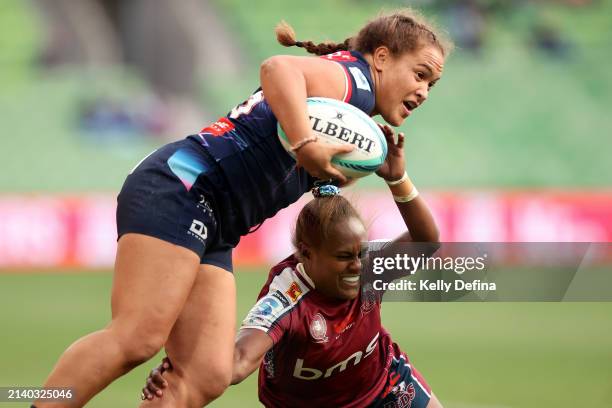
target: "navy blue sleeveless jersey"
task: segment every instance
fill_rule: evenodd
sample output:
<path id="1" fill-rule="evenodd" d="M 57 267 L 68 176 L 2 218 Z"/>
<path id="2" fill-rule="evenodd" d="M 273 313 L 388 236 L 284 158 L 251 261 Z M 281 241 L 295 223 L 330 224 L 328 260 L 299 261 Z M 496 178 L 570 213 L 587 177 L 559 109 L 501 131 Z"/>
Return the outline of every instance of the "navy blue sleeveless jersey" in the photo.
<path id="1" fill-rule="evenodd" d="M 302 168 L 297 168 L 295 160 L 284 150 L 277 136 L 277 120 L 259 88 L 243 103 L 213 124 L 201 130 L 200 134 L 189 136 L 204 147 L 205 155 L 209 165 L 203 173 L 198 175 L 215 193 L 219 208 L 222 234 L 226 242 L 237 243 L 240 237 L 265 220 L 299 199 L 303 194 L 311 189 L 315 180 Z M 368 64 L 359 52 L 341 51 L 321 57 L 336 62 L 345 73 L 346 88 L 344 101 L 355 106 L 369 115 L 374 108 L 373 84 Z"/>

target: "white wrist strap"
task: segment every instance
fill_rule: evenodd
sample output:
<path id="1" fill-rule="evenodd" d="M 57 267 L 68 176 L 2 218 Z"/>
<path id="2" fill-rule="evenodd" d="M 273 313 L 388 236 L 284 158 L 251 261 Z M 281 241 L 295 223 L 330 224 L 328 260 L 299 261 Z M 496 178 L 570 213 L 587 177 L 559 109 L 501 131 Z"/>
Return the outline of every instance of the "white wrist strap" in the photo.
<path id="1" fill-rule="evenodd" d="M 401 178 L 397 180 L 393 181 L 389 181 L 385 180 L 386 184 L 387 184 L 390 186 L 394 186 L 402 183 L 408 179 L 408 175 L 406 171 L 405 171 Z"/>
<path id="2" fill-rule="evenodd" d="M 419 194 L 418 190 L 414 185 L 410 193 L 406 196 L 399 196 L 393 195 L 394 200 L 399 203 L 404 203 L 409 202 L 416 198 Z"/>

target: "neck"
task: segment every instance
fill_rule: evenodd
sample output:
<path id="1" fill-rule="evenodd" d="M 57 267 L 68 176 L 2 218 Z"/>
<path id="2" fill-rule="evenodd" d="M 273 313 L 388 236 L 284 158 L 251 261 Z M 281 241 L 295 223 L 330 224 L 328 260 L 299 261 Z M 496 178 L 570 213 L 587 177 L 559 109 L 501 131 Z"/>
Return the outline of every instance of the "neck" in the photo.
<path id="1" fill-rule="evenodd" d="M 373 68 L 373 56 L 370 54 L 362 54 L 364 58 L 368 63 L 370 72 L 372 79 L 374 87 L 373 91 L 376 97 L 376 91 L 378 88 L 378 76 L 376 75 L 377 71 Z M 379 114 L 375 106 L 374 110 L 371 112 L 370 116 L 375 116 Z"/>

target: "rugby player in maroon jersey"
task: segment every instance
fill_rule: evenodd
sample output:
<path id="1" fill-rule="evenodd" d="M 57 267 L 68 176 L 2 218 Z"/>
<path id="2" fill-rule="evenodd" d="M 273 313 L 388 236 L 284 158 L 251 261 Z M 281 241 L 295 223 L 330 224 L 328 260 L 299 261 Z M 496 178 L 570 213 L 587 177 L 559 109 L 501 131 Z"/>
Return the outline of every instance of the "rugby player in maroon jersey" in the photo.
<path id="1" fill-rule="evenodd" d="M 358 213 L 346 198 L 338 195 L 334 186 L 324 186 L 313 191 L 316 197 L 303 208 L 298 217 L 294 237 L 295 253 L 272 268 L 255 304 L 243 322 L 235 343 L 232 385 L 239 383 L 259 367 L 259 399 L 267 407 L 392 407 L 435 408 L 441 405 L 426 382 L 381 324 L 381 297 L 364 289 L 361 280 L 361 258 L 362 242 L 366 240 L 366 228 Z M 397 144 L 393 144 L 393 132 L 388 128 L 383 128 L 389 144 L 389 158 L 379 172 L 388 180 L 398 208 L 408 230 L 394 241 L 437 242 L 439 237 L 437 226 L 423 198 L 419 196 L 404 170 L 403 146 L 404 136 L 400 133 Z M 161 366 L 152 371 L 142 394 L 143 399 L 163 398 L 166 385 L 163 374 L 173 369 L 170 360 L 165 359 Z"/>

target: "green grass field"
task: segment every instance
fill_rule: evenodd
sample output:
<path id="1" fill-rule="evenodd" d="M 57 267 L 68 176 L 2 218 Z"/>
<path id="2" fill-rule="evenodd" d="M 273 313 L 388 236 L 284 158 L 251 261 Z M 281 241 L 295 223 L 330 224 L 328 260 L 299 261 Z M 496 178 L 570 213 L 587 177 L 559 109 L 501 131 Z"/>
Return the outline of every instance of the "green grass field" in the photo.
<path id="1" fill-rule="evenodd" d="M 446 407 L 466 408 L 503 407 L 611 407 L 612 401 L 612 303 L 384 303 L 383 320 L 395 339 L 426 377 Z M 40 385 L 62 351 L 75 339 L 106 324 L 110 316 L 109 297 L 112 275 L 107 273 L 58 274 L 0 274 L 0 386 L 35 386 Z M 87 406 L 95 408 L 136 406 L 143 381 L 154 362 L 150 362 L 114 383 Z M 213 407 L 257 407 L 256 377 L 252 376 L 245 383 L 229 389 Z M 261 270 L 244 272 L 237 274 L 239 319 L 253 302 L 265 276 Z M 26 406 L 4 403 L 1 407 Z"/>

